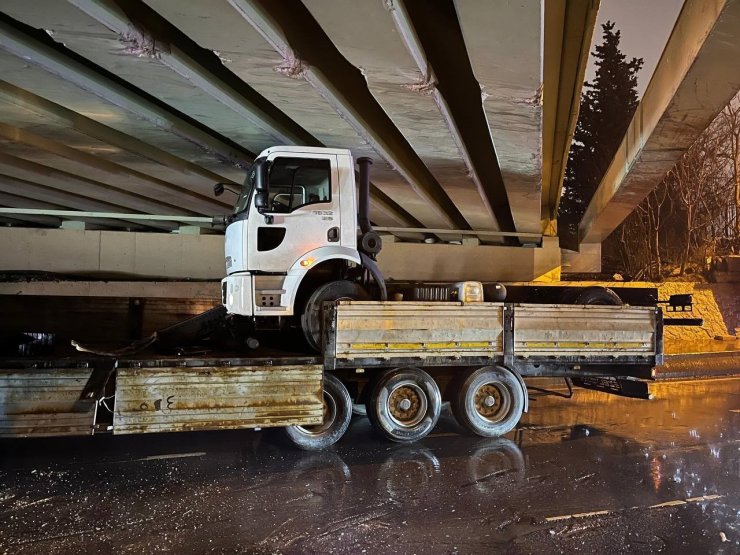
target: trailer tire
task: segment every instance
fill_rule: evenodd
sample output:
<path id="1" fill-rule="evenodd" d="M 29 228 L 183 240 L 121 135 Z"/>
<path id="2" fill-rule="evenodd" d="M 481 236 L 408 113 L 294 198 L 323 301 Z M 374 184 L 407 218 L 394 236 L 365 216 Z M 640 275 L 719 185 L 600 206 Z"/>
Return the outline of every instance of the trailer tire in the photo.
<path id="1" fill-rule="evenodd" d="M 325 373 L 323 383 L 324 407 L 324 422 L 318 425 L 306 426 L 295 425 L 284 428 L 284 432 L 289 440 L 298 447 L 307 450 L 321 450 L 329 447 L 338 441 L 345 433 L 349 425 L 352 414 L 352 400 L 346 387 L 333 375 Z"/>
<path id="2" fill-rule="evenodd" d="M 454 391 L 452 402 L 453 413 L 460 424 L 472 433 L 484 437 L 499 437 L 511 431 L 519 421 L 525 408 L 526 400 L 526 392 L 518 378 L 510 371 L 502 367 L 489 366 L 470 371 L 463 375 Z"/>
<path id="3" fill-rule="evenodd" d="M 369 300 L 369 295 L 359 284 L 345 280 L 336 280 L 322 285 L 313 292 L 306 303 L 301 319 L 301 326 L 306 340 L 314 351 L 321 352 L 322 307 L 324 302 L 347 299 L 356 300 Z"/>
<path id="4" fill-rule="evenodd" d="M 442 404 L 439 387 L 429 374 L 418 368 L 407 367 L 385 371 L 375 383 L 367 407 L 368 418 L 375 429 L 384 437 L 394 442 L 409 443 L 422 439 L 435 427 L 440 415 Z"/>
<path id="5" fill-rule="evenodd" d="M 623 305 L 621 298 L 611 289 L 599 286 L 592 286 L 586 288 L 578 294 L 575 300 L 575 304 L 582 305 L 598 305 L 619 306 Z"/>

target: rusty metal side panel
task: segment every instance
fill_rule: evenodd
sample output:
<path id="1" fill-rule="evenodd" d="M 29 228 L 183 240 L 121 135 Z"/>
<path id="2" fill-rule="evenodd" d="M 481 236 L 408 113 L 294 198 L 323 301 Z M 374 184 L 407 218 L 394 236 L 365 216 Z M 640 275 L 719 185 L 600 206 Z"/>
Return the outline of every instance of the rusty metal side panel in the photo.
<path id="1" fill-rule="evenodd" d="M 503 303 L 478 303 L 474 304 L 427 302 L 371 302 L 341 301 L 336 307 L 334 324 L 329 348 L 332 355 L 339 360 L 350 360 L 374 358 L 381 359 L 447 357 L 452 359 L 466 357 L 493 357 L 503 353 Z"/>
<path id="2" fill-rule="evenodd" d="M 79 401 L 82 392 L 92 373 L 92 368 L 54 368 L 52 369 L 10 369 L 0 370 L 0 437 L 27 437 L 93 435 L 97 406 L 96 401 Z"/>
<path id="3" fill-rule="evenodd" d="M 261 366 L 177 368 L 118 368 L 113 428 L 115 434 L 248 428 L 319 424 L 323 421 L 322 365 L 299 365 L 295 366 Z"/>
<path id="4" fill-rule="evenodd" d="M 638 356 L 653 357 L 655 352 L 656 331 L 655 310 L 651 307 L 608 306 L 590 305 L 544 305 L 522 304 L 514 307 L 514 356 L 546 356 L 561 357 L 580 356 L 589 357 Z"/>

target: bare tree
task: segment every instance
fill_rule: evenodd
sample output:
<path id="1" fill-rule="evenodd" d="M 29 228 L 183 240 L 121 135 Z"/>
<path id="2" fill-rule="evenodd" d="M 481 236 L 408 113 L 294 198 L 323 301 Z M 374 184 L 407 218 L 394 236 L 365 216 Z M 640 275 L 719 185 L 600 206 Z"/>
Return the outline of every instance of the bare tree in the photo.
<path id="1" fill-rule="evenodd" d="M 723 151 L 720 156 L 725 159 L 729 159 L 730 165 L 732 169 L 732 180 L 734 184 L 734 235 L 736 239 L 740 238 L 740 98 L 736 98 L 721 112 L 719 121 L 728 140 Z M 737 254 L 738 245 L 732 245 Z"/>
<path id="2" fill-rule="evenodd" d="M 740 252 L 740 96 L 722 111 L 656 188 L 603 244 L 604 268 L 610 271 L 620 271 L 635 279 L 659 279 L 668 272 L 685 273 L 690 266 L 702 268 L 707 257 Z"/>

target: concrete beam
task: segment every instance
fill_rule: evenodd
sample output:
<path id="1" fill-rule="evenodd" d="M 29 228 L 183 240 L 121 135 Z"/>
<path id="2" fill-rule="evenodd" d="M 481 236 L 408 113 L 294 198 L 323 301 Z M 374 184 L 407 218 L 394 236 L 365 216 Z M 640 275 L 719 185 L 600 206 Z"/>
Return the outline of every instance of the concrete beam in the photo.
<path id="1" fill-rule="evenodd" d="M 385 162 L 306 80 L 286 72 L 285 59 L 243 17 L 239 17 L 227 0 L 208 0 L 209 10 L 202 10 L 200 3 L 175 0 L 146 0 L 147 4 L 204 48 L 221 53 L 223 61 L 235 75 L 252 86 L 282 111 L 312 134 L 322 145 L 349 148 L 355 157 L 366 156 L 374 158 L 371 197 L 373 220 L 386 225 L 410 225 L 416 227 L 427 225 L 443 225 L 433 210 L 416 194 L 393 168 Z M 441 152 L 447 153 L 448 145 L 439 140 L 440 134 L 420 123 L 429 112 L 425 107 L 431 99 L 420 93 L 413 93 L 402 87 L 409 79 L 405 75 L 391 87 L 388 83 L 382 89 L 397 91 L 401 96 L 413 98 L 406 106 L 413 106 L 414 111 L 403 110 L 404 122 L 411 122 L 419 132 L 409 134 L 407 126 L 399 125 L 429 168 L 445 186 L 454 183 L 446 160 L 440 158 Z M 390 16 L 380 4 L 364 2 L 358 6 L 342 3 L 343 10 L 360 8 L 371 12 L 380 11 L 391 23 Z M 360 35 L 346 26 L 340 27 L 356 42 L 362 36 L 377 38 L 377 34 L 359 21 L 356 28 L 364 32 Z M 366 69 L 368 86 L 372 87 L 372 72 L 366 63 L 358 62 L 342 49 L 349 62 Z M 395 62 L 406 53 L 399 40 L 399 47 L 387 59 Z M 389 45 L 385 38 L 395 34 L 391 24 L 382 38 L 383 46 Z M 383 106 L 395 122 L 399 120 L 387 102 Z M 378 50 L 361 49 L 373 56 Z M 458 160 L 456 147 L 452 144 L 451 151 Z M 329 25 L 330 30 L 340 30 L 337 26 Z M 455 179 L 465 178 L 462 171 Z M 445 168 L 445 173 L 439 175 L 439 168 Z M 314 3 L 307 1 L 309 9 Z"/>
<path id="2" fill-rule="evenodd" d="M 42 209 L 38 210 L 31 208 L 1 208 L 0 213 L 8 215 L 18 214 L 19 215 L 45 215 L 63 218 L 98 220 L 108 220 L 125 219 L 129 221 L 140 222 L 175 222 L 183 224 L 189 224 L 185 227 L 200 229 L 200 225 L 207 228 L 215 226 L 213 218 L 169 215 L 134 214 L 88 211 L 52 209 Z"/>
<path id="3" fill-rule="evenodd" d="M 0 230 L 0 271 L 15 272 L 46 272 L 103 277 L 138 277 L 152 279 L 220 279 L 225 275 L 224 252 L 224 235 L 200 235 L 145 233 L 124 233 L 112 231 L 78 231 L 55 229 L 48 230 L 5 228 Z"/>
<path id="4" fill-rule="evenodd" d="M 516 231 L 541 232 L 539 212 L 541 190 L 542 92 L 542 15 L 544 0 L 505 2 L 482 0 L 456 0 L 455 5 L 472 69 L 480 86 L 480 95 L 506 189 Z"/>
<path id="5" fill-rule="evenodd" d="M 0 13 L 0 48 L 40 67 L 52 74 L 72 83 L 100 98 L 136 115 L 163 130 L 173 133 L 230 163 L 247 167 L 253 159 L 253 154 L 247 150 L 234 146 L 223 140 L 215 133 L 208 132 L 179 116 L 175 111 L 149 99 L 147 95 L 131 86 L 125 86 L 104 69 L 85 62 L 41 32 L 20 23 Z"/>
<path id="6" fill-rule="evenodd" d="M 579 234 L 581 242 L 602 242 L 656 186 L 701 133 L 740 89 L 740 0 L 686 0 L 660 60 L 619 148 L 580 223 Z"/>
<path id="7" fill-rule="evenodd" d="M 64 206 L 18 195 L 12 193 L 0 192 L 0 212 L 0 217 L 7 218 L 15 218 L 35 223 L 57 227 L 64 223 L 64 219 L 52 211 L 63 209 Z M 116 219 L 110 219 L 105 221 L 95 218 L 90 218 L 89 223 L 97 228 L 102 225 L 117 228 L 142 230 L 144 227 L 138 224 L 126 222 Z M 21 206 L 25 208 L 15 208 Z"/>
<path id="8" fill-rule="evenodd" d="M 601 273 L 602 269 L 601 262 L 602 262 L 601 243 L 591 243 L 587 244 L 582 244 L 580 250 L 576 252 L 564 249 L 562 251 L 562 274 L 578 274 Z"/>
<path id="9" fill-rule="evenodd" d="M 104 231 L 39 230 L 0 228 L 0 271 L 41 272 L 123 278 L 220 280 L 225 275 L 224 256 L 224 235 L 206 235 L 127 233 Z M 379 256 L 379 264 L 386 277 L 403 280 L 458 281 L 468 279 L 491 281 L 524 281 L 536 279 L 560 268 L 560 252 L 556 238 L 545 237 L 540 248 L 529 248 L 466 244 L 462 245 L 387 242 Z"/>
<path id="10" fill-rule="evenodd" d="M 83 196 L 56 189 L 28 181 L 0 174 L 0 192 L 17 196 L 17 201 L 10 204 L 14 207 L 37 207 L 29 202 L 38 201 L 45 203 L 46 208 L 81 210 L 112 211 L 118 211 L 121 207 L 93 200 Z M 113 227 L 146 227 L 166 231 L 172 230 L 173 225 L 160 222 L 142 222 L 134 223 L 127 219 L 127 224 L 119 226 L 113 223 Z"/>
<path id="11" fill-rule="evenodd" d="M 578 1 L 558 0 L 546 0 L 544 7 L 544 41 L 543 60 L 544 82 L 543 90 L 542 179 L 541 214 L 543 229 L 556 217 L 561 194 L 566 164 L 579 113 L 581 91 L 587 66 L 590 46 L 599 6 L 599 0 Z"/>
<path id="12" fill-rule="evenodd" d="M 193 299 L 198 299 L 219 301 L 221 292 L 220 281 L 203 281 L 199 282 L 187 281 L 89 281 L 82 280 L 68 281 L 59 280 L 47 281 L 35 281 L 0 282 L 0 295 L 21 296 L 95 297 Z"/>
<path id="13" fill-rule="evenodd" d="M 531 281 L 554 272 L 558 273 L 561 261 L 557 238 L 546 237 L 541 248 L 530 248 L 483 245 L 465 245 L 404 243 L 392 243 L 385 246 L 378 256 L 378 263 L 384 276 L 389 279 L 431 281 L 460 281 L 467 280 L 490 281 Z"/>
<path id="14" fill-rule="evenodd" d="M 183 214 L 184 210 L 170 208 L 165 204 L 137 194 L 122 190 L 107 184 L 18 157 L 7 154 L 0 149 L 0 172 L 9 177 L 41 184 L 50 188 L 68 192 L 73 186 L 75 194 L 124 207 L 129 211 L 153 213 L 161 213 L 169 211 L 179 214 Z"/>
<path id="15" fill-rule="evenodd" d="M 229 179 L 132 136 L 100 123 L 88 117 L 32 93 L 5 81 L 0 81 L 0 98 L 18 107 L 35 113 L 60 127 L 74 131 L 161 165 L 187 176 L 195 175 L 209 182 L 231 182 Z"/>
<path id="16" fill-rule="evenodd" d="M 415 60 L 415 53 L 411 52 L 402 31 L 394 23 L 394 14 L 399 8 L 399 2 L 360 2 L 348 3 L 341 0 L 302 0 L 337 49 L 348 62 L 362 71 L 368 89 L 414 149 L 425 165 L 441 185 L 473 229 L 495 230 L 496 223 L 480 197 L 465 162 L 435 99 L 436 91 L 424 65 Z M 393 170 L 380 159 L 373 165 L 373 173 L 385 192 L 404 205 L 418 219 L 427 222 L 413 227 L 444 227 L 443 223 L 423 216 L 431 211 L 404 181 L 393 179 L 394 185 L 390 185 L 389 175 Z M 322 122 L 340 117 L 313 88 L 309 93 L 317 97 L 314 102 L 321 107 Z M 364 149 L 350 140 L 342 140 L 357 156 L 366 155 L 377 157 L 377 152 L 363 153 Z M 300 85 L 311 88 L 306 81 L 301 80 Z M 359 135 L 350 129 L 357 140 Z"/>
<path id="17" fill-rule="evenodd" d="M 316 139 L 274 106 L 264 97 L 229 71 L 213 52 L 204 50 L 139 0 L 132 0 L 122 3 L 111 0 L 67 0 L 73 5 L 130 42 L 150 51 L 149 55 L 153 56 L 198 88 L 269 134 L 279 143 L 306 145 L 316 145 Z"/>
<path id="18" fill-rule="evenodd" d="M 254 89 L 229 70 L 213 51 L 201 47 L 141 1 L 119 2 L 112 0 L 68 0 L 75 6 L 128 41 L 144 46 L 151 45 L 154 50 L 151 55 L 219 102 L 272 135 L 276 143 L 298 144 L 312 146 L 325 146 L 322 142 L 282 112 Z M 394 218 L 413 225 L 418 222 L 407 212 L 375 186 L 371 184 L 371 194 L 376 202 Z"/>
<path id="19" fill-rule="evenodd" d="M 455 228 L 470 229 L 470 225 L 371 93 L 361 72 L 343 57 L 304 5 L 296 0 L 280 2 L 266 2 L 259 0 L 228 0 L 238 13 L 263 36 L 272 47 L 285 58 L 286 66 L 285 71 L 295 77 L 302 77 L 317 90 L 334 109 L 390 164 L 404 177 L 418 195 L 427 201 L 446 225 Z"/>
<path id="20" fill-rule="evenodd" d="M 209 210 L 223 213 L 227 206 L 217 203 L 213 199 L 124 166 L 115 163 L 103 158 L 68 146 L 23 129 L 0 123 L 0 137 L 38 149 L 66 159 L 86 167 L 105 176 L 114 183 L 115 187 L 142 195 L 156 198 L 173 209 L 187 210 L 194 213 L 202 213 Z"/>
<path id="21" fill-rule="evenodd" d="M 516 231 L 502 173 L 481 98 L 481 86 L 473 72 L 453 0 L 438 1 L 429 4 L 406 0 L 395 4 L 391 12 L 399 32 L 422 73 L 426 77 L 440 111 L 452 134 L 493 223 L 489 228 L 504 231 Z"/>
<path id="22" fill-rule="evenodd" d="M 17 226 L 48 227 L 54 228 L 59 226 L 59 220 L 56 218 L 37 216 L 18 216 L 16 217 L 4 216 L 0 218 L 0 223 L 4 226 Z M 0 208 L 4 205 L 0 204 Z"/>

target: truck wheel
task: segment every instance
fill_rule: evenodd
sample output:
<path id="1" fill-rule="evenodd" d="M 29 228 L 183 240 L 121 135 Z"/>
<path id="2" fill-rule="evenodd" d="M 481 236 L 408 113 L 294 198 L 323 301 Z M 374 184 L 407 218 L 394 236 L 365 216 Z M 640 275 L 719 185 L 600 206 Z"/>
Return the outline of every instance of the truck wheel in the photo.
<path id="1" fill-rule="evenodd" d="M 297 425 L 284 428 L 285 433 L 290 441 L 300 448 L 308 450 L 319 450 L 327 448 L 337 442 L 347 430 L 352 416 L 352 405 L 351 398 L 347 389 L 336 377 L 330 374 L 325 374 L 323 382 L 324 408 L 324 420 L 323 424 L 302 426 Z"/>
<path id="2" fill-rule="evenodd" d="M 575 302 L 575 304 L 584 305 L 602 305 L 621 306 L 623 303 L 620 297 L 611 289 L 599 286 L 592 286 L 586 288 L 577 295 Z"/>
<path id="3" fill-rule="evenodd" d="M 473 433 L 485 437 L 499 437 L 513 429 L 520 419 L 524 410 L 526 393 L 517 378 L 506 368 L 490 366 L 477 369 L 464 375 L 455 391 L 452 403 L 453 413 L 460 424 Z"/>
<path id="4" fill-rule="evenodd" d="M 311 348 L 320 352 L 321 348 L 322 307 L 324 302 L 342 300 L 369 300 L 369 295 L 359 284 L 344 280 L 337 280 L 325 284 L 317 288 L 308 299 L 303 313 L 301 317 L 301 324 L 304 335 Z"/>
<path id="5" fill-rule="evenodd" d="M 376 382 L 367 405 L 368 416 L 374 428 L 388 439 L 398 442 L 413 442 L 425 437 L 434 427 L 439 419 L 442 403 L 439 387 L 430 375 L 418 368 L 400 368 L 384 372 Z"/>

